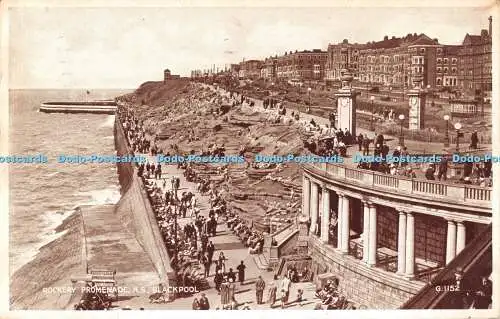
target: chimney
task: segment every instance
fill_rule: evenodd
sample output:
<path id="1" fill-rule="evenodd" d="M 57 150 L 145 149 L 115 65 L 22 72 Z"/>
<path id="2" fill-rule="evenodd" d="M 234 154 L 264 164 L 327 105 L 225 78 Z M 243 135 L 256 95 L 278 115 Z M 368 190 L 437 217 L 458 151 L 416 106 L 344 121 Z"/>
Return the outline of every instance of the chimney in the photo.
<path id="1" fill-rule="evenodd" d="M 388 35 L 384 36 L 384 41 L 387 41 L 388 40 L 388 36 L 386 36 Z"/>
<path id="2" fill-rule="evenodd" d="M 492 16 L 489 16 L 488 21 L 489 19 L 489 35 L 491 38 L 492 34 Z"/>

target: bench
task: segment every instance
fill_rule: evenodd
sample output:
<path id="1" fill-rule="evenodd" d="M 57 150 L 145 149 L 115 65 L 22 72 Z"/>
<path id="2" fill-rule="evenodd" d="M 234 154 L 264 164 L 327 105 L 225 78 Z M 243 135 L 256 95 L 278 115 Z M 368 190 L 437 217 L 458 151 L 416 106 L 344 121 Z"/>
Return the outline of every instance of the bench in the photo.
<path id="1" fill-rule="evenodd" d="M 115 287 L 116 285 L 115 274 L 116 276 L 116 270 L 92 269 L 94 270 L 90 270 L 91 280 L 96 286 L 105 287 Z"/>

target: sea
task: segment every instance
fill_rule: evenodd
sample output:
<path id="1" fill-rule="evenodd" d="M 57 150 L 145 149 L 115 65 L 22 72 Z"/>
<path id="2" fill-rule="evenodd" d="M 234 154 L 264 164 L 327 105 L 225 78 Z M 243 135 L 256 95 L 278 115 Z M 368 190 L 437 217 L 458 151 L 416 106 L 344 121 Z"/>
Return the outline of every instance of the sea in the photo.
<path id="1" fill-rule="evenodd" d="M 56 233 L 55 229 L 81 205 L 100 205 L 117 203 L 120 198 L 120 192 L 116 165 L 111 163 L 101 164 L 57 164 L 57 155 L 116 155 L 113 135 L 114 115 L 92 114 L 78 114 L 44 113 L 37 111 L 42 101 L 78 101 L 111 99 L 132 90 L 12 90 L 9 93 L 10 116 L 9 155 L 45 155 L 48 159 L 48 164 L 10 164 L 9 169 L 10 208 L 9 217 L 9 255 L 10 275 L 34 258 L 41 247 L 61 236 L 64 232 Z"/>

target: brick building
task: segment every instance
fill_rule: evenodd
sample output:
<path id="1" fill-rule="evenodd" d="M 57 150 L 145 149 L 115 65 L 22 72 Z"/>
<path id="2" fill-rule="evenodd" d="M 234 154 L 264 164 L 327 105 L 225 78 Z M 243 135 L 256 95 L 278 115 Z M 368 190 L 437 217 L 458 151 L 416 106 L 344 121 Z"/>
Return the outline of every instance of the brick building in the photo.
<path id="1" fill-rule="evenodd" d="M 276 78 L 277 58 L 278 57 L 268 57 L 270 58 L 265 58 L 263 66 L 261 70 L 261 78 L 262 78 L 268 81 L 273 80 Z"/>
<path id="2" fill-rule="evenodd" d="M 461 46 L 457 45 L 446 45 L 436 49 L 436 72 L 435 87 L 439 89 L 445 87 L 456 88 L 458 84 L 458 54 Z"/>
<path id="3" fill-rule="evenodd" d="M 264 62 L 260 60 L 246 60 L 248 61 L 244 61 L 240 62 L 239 67 L 239 73 L 238 75 L 240 79 L 252 79 L 254 80 L 260 78 L 261 74 L 261 69 L 263 65 Z"/>
<path id="4" fill-rule="evenodd" d="M 327 54 L 327 59 L 325 69 L 325 81 L 339 81 L 343 69 L 348 69 L 355 80 L 359 80 L 359 52 L 365 46 L 361 44 L 350 44 L 346 38 L 342 43 L 328 45 Z"/>
<path id="5" fill-rule="evenodd" d="M 396 88 L 409 87 L 413 86 L 412 78 L 416 76 L 423 76 L 423 81 L 422 85 L 430 85 L 434 88 L 436 80 L 435 77 L 437 48 L 442 47 L 436 39 L 432 39 L 424 34 L 417 35 L 416 33 L 401 37 L 391 37 L 385 36 L 382 41 L 368 43 L 360 50 L 358 59 L 359 79 L 361 82 L 368 83 L 372 85 L 379 85 L 388 86 Z"/>
<path id="6" fill-rule="evenodd" d="M 324 79 L 325 73 L 325 68 L 327 57 L 327 52 L 319 49 L 315 49 L 313 50 L 296 51 L 294 52 L 291 51 L 281 56 L 277 57 L 276 64 L 276 76 L 278 79 L 287 80 L 295 79 L 303 81 L 320 81 Z"/>
<path id="7" fill-rule="evenodd" d="M 461 47 L 458 53 L 459 66 L 458 71 L 458 85 L 461 90 L 469 95 L 483 94 L 483 93 L 492 91 L 492 17 L 489 18 L 489 30 L 483 29 L 480 35 L 474 35 L 466 34 Z"/>

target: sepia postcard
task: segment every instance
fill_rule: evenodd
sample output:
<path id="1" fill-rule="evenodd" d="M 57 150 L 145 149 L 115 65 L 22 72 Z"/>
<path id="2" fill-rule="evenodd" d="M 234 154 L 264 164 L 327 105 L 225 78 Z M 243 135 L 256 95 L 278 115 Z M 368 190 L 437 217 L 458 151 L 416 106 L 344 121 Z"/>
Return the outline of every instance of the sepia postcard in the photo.
<path id="1" fill-rule="evenodd" d="M 327 317 L 500 318 L 498 264 L 499 164 L 499 36 L 500 2 L 492 0 L 459 1 L 13 1 L 0 1 L 0 165 L 1 241 L 0 318 L 78 317 L 197 316 L 196 310 L 210 310 L 209 317 L 230 316 L 225 310 L 253 310 L 243 316 L 301 316 Z"/>

